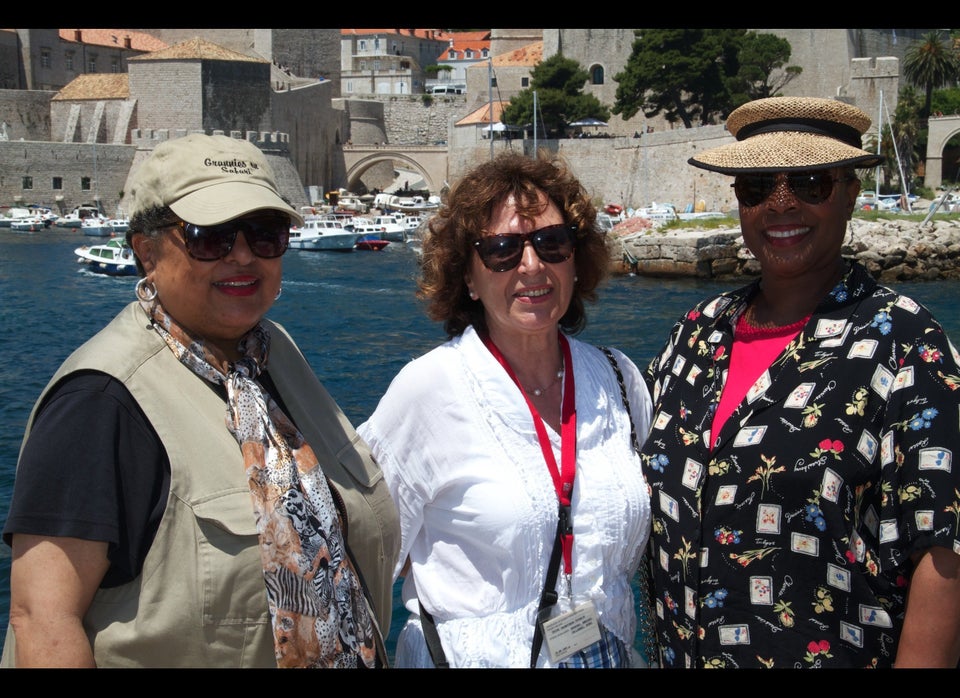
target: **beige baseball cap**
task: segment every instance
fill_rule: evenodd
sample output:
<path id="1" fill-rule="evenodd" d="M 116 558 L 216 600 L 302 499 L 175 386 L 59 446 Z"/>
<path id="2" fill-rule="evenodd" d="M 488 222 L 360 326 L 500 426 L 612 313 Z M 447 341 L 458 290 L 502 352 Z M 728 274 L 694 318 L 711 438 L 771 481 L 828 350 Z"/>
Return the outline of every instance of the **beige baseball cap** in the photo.
<path id="1" fill-rule="evenodd" d="M 131 185 L 132 206 L 130 216 L 153 206 L 167 206 L 184 221 L 200 225 L 215 225 L 258 210 L 269 209 L 285 213 L 298 225 L 304 224 L 301 215 L 281 198 L 276 186 L 273 171 L 261 150 L 248 141 L 220 135 L 191 134 L 166 141 L 157 146 L 136 172 Z"/>

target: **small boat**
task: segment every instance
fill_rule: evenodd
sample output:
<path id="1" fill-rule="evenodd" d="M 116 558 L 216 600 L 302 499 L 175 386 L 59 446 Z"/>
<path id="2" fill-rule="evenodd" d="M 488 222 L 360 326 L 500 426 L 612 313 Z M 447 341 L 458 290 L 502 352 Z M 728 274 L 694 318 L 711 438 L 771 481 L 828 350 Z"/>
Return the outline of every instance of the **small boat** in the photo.
<path id="1" fill-rule="evenodd" d="M 0 209 L 0 227 L 10 228 L 13 221 L 32 216 L 34 214 L 28 208 L 20 207 L 1 206 Z"/>
<path id="2" fill-rule="evenodd" d="M 669 203 L 662 203 L 652 202 L 650 206 L 634 210 L 631 216 L 648 219 L 655 225 L 659 225 L 668 222 L 679 220 L 679 216 L 674 206 Z"/>
<path id="3" fill-rule="evenodd" d="M 320 251 L 353 251 L 359 235 L 356 231 L 346 229 L 341 221 L 333 217 L 323 216 L 306 218 L 302 227 L 294 226 L 290 228 L 289 248 L 294 249 Z"/>
<path id="4" fill-rule="evenodd" d="M 405 239 L 405 229 L 396 219 L 393 215 L 374 216 L 373 219 L 356 217 L 353 230 L 362 237 L 402 243 Z"/>
<path id="5" fill-rule="evenodd" d="M 389 202 L 389 209 L 393 211 L 397 211 L 408 214 L 432 213 L 438 211 L 440 204 L 440 198 L 435 196 L 425 199 L 421 196 L 417 195 L 412 197 L 397 197 Z"/>
<path id="6" fill-rule="evenodd" d="M 120 276 L 138 275 L 133 250 L 127 245 L 123 237 L 118 236 L 111 238 L 103 244 L 98 245 L 82 246 L 74 250 L 79 264 L 85 265 L 88 270 L 105 275 Z"/>
<path id="7" fill-rule="evenodd" d="M 99 209 L 95 206 L 91 204 L 84 204 L 73 209 L 71 212 L 59 217 L 54 220 L 53 225 L 62 228 L 81 228 L 83 220 L 92 217 L 99 218 L 103 217 Z"/>
<path id="8" fill-rule="evenodd" d="M 129 220 L 126 218 L 114 218 L 112 219 L 108 219 L 107 223 L 112 227 L 114 234 L 125 234 L 129 228 Z"/>
<path id="9" fill-rule="evenodd" d="M 90 216 L 82 219 L 80 228 L 82 233 L 87 236 L 100 237 L 109 237 L 113 235 L 114 231 L 107 219 L 99 216 Z"/>
<path id="10" fill-rule="evenodd" d="M 12 217 L 9 222 L 9 226 L 12 231 L 19 232 L 38 232 L 44 230 L 47 226 L 43 219 L 37 215 Z"/>
<path id="11" fill-rule="evenodd" d="M 364 238 L 356 240 L 355 247 L 357 250 L 376 251 L 380 251 L 390 244 L 390 241 L 374 238 Z"/>

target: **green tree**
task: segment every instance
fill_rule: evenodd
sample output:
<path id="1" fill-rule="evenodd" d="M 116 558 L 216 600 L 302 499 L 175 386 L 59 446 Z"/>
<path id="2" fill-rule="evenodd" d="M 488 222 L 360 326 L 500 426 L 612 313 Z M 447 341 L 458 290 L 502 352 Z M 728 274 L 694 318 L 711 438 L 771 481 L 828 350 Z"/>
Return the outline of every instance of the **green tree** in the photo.
<path id="1" fill-rule="evenodd" d="M 960 115 L 960 88 L 954 87 L 934 91 L 932 97 L 931 105 L 932 113 L 939 112 L 946 115 Z"/>
<path id="2" fill-rule="evenodd" d="M 802 73 L 802 67 L 794 65 L 786 65 L 790 59 L 792 48 L 787 40 L 772 34 L 749 31 L 743 36 L 738 54 L 739 72 L 727 83 L 734 108 L 754 99 L 780 96 L 782 89 Z"/>
<path id="3" fill-rule="evenodd" d="M 700 29 L 637 29 L 631 53 L 623 70 L 613 77 L 618 84 L 613 112 L 628 120 L 641 110 L 647 118 L 662 114 L 669 123 L 682 122 L 688 129 L 698 120 L 701 124 L 720 123 L 734 107 L 727 82 L 740 71 L 738 54 L 746 29 Z"/>
<path id="4" fill-rule="evenodd" d="M 576 61 L 557 54 L 538 64 L 532 71 L 530 87 L 518 93 L 503 110 L 501 119 L 504 123 L 516 125 L 532 124 L 536 115 L 538 125 L 544 126 L 546 137 L 556 137 L 563 133 L 568 123 L 581 119 L 591 117 L 606 121 L 610 116 L 610 111 L 593 94 L 584 94 L 582 90 L 590 75 Z M 537 94 L 537 115 L 534 114 L 533 91 Z"/>
<path id="5" fill-rule="evenodd" d="M 950 40 L 945 38 L 941 30 L 934 30 L 924 35 L 922 39 L 910 45 L 904 53 L 903 72 L 906 78 L 925 93 L 924 105 L 920 115 L 922 119 L 928 118 L 931 111 L 932 96 L 934 89 L 944 87 L 956 81 L 960 75 L 960 62 Z"/>

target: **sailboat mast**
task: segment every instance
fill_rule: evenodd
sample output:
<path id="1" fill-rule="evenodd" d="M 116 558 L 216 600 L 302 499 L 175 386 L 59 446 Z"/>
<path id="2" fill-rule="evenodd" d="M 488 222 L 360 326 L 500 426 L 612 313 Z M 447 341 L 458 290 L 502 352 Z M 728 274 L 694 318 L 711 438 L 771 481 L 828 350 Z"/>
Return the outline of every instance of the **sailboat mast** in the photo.
<path id="1" fill-rule="evenodd" d="M 879 93 L 878 120 L 877 129 L 877 155 L 881 156 L 882 128 L 883 94 L 882 89 Z M 877 197 L 877 201 L 879 203 L 881 167 L 879 163 L 876 168 L 875 183 L 875 188 Z"/>
<path id="2" fill-rule="evenodd" d="M 533 93 L 533 154 L 535 158 L 537 154 L 537 115 L 538 111 L 537 102 L 537 92 L 535 89 Z"/>
<path id="3" fill-rule="evenodd" d="M 492 87 L 492 56 L 490 56 L 488 64 L 488 107 L 489 127 L 490 149 L 490 153 L 491 161 L 494 157 L 494 133 Z"/>

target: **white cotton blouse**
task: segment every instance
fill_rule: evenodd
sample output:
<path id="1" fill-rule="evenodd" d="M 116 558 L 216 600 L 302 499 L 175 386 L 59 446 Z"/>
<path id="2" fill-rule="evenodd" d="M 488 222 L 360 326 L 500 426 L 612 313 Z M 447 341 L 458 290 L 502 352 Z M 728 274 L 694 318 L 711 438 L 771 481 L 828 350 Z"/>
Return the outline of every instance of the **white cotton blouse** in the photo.
<path id="1" fill-rule="evenodd" d="M 371 418 L 357 428 L 378 460 L 400 514 L 402 541 L 395 579 L 409 555 L 412 567 L 403 584 L 403 600 L 412 614 L 398 638 L 396 666 L 432 667 L 419 624 L 417 595 L 435 619 L 448 661 L 452 667 L 529 667 L 536 613 L 557 529 L 558 498 L 536 434 L 531 413 L 520 391 L 470 326 L 462 334 L 406 365 L 395 377 Z M 575 384 L 577 420 L 577 462 L 572 504 L 574 538 L 571 600 L 562 569 L 558 575 L 559 611 L 592 600 L 603 626 L 632 648 L 637 624 L 631 582 L 650 530 L 650 502 L 640 463 L 631 443 L 629 423 L 615 374 L 601 350 L 570 337 Z M 640 444 L 650 425 L 651 401 L 638 368 L 622 353 L 613 349 L 623 375 Z M 560 460 L 560 435 L 547 426 L 558 464 Z M 552 666 L 544 647 L 537 666 Z"/>

